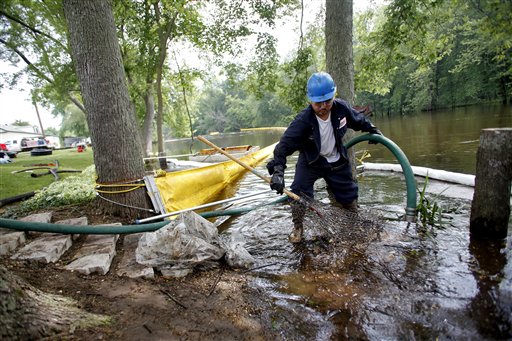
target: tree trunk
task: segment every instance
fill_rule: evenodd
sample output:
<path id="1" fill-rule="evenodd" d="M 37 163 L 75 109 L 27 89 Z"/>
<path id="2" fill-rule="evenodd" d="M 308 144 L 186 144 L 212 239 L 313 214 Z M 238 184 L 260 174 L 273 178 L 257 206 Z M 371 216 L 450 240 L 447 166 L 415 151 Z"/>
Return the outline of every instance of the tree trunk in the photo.
<path id="1" fill-rule="evenodd" d="M 158 27 L 159 44 L 158 45 L 159 54 L 156 69 L 156 77 L 157 113 L 156 121 L 157 131 L 157 137 L 158 155 L 161 156 L 165 155 L 163 136 L 163 111 L 164 113 L 163 105 L 162 82 L 165 62 L 167 55 L 167 48 L 178 12 L 176 12 L 170 19 Z M 161 19 L 161 15 L 158 1 L 153 4 L 153 6 L 157 23 L 160 23 Z"/>
<path id="2" fill-rule="evenodd" d="M 326 58 L 327 71 L 333 78 L 337 86 L 338 97 L 342 98 L 348 101 L 350 105 L 354 105 L 354 70 L 353 47 L 353 36 L 352 32 L 353 26 L 353 5 L 352 0 L 326 0 L 325 40 Z M 348 150 L 348 156 L 351 163 L 354 180 L 356 177 L 356 172 L 355 151 L 353 147 Z M 354 137 L 354 131 L 349 129 L 344 137 L 343 143 L 345 143 Z"/>
<path id="3" fill-rule="evenodd" d="M 507 238 L 508 223 L 510 215 L 510 202 L 512 175 L 512 128 L 502 128 L 500 129 L 484 129 L 481 134 L 480 143 L 477 154 L 477 164 L 474 195 L 471 209 L 470 226 L 471 236 L 482 239 Z"/>
<path id="4" fill-rule="evenodd" d="M 143 140 L 145 148 L 145 152 L 146 156 L 149 156 L 153 149 L 152 144 L 152 128 L 153 122 L 155 115 L 155 107 L 153 87 L 152 81 L 151 83 L 147 83 L 146 93 L 144 97 L 146 113 L 144 120 L 143 127 Z"/>
<path id="5" fill-rule="evenodd" d="M 71 336 L 75 328 L 82 326 L 91 327 L 108 323 L 108 317 L 89 313 L 78 308 L 74 301 L 66 297 L 45 293 L 33 287 L 18 277 L 11 274 L 4 267 L 0 266 L 0 340 L 30 340 L 53 339 L 65 339 Z"/>
<path id="6" fill-rule="evenodd" d="M 354 71 L 353 48 L 353 36 L 352 32 L 353 28 L 353 6 L 351 0 L 326 0 L 325 43 L 326 41 L 326 59 L 327 71 L 333 78 L 337 86 L 338 96 L 346 100 L 353 105 L 354 99 Z"/>
<path id="7" fill-rule="evenodd" d="M 94 151 L 94 161 L 99 184 L 114 184 L 139 183 L 144 175 L 142 148 L 135 116 L 130 101 L 123 64 L 114 21 L 111 2 L 103 0 L 64 0 L 63 5 L 69 31 L 72 53 L 86 111 L 86 115 Z M 134 187 L 105 187 L 104 190 L 122 192 L 117 194 L 103 194 L 106 198 L 120 204 L 115 204 L 108 201 L 101 201 L 101 207 L 112 214 L 130 217 L 136 217 L 141 212 L 124 206 L 149 207 L 150 203 L 144 188 L 128 191 Z"/>

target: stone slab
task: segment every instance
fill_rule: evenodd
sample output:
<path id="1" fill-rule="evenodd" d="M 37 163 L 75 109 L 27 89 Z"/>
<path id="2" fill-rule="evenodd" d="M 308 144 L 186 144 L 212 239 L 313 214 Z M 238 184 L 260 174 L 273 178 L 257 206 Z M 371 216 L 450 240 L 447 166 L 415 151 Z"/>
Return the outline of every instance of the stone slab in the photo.
<path id="1" fill-rule="evenodd" d="M 46 263 L 55 263 L 72 245 L 71 235 L 55 234 L 48 234 L 46 233 L 26 245 L 10 258 L 15 259 L 31 260 Z"/>
<path id="2" fill-rule="evenodd" d="M 77 259 L 65 267 L 66 270 L 72 271 L 76 271 L 80 273 L 88 275 L 90 274 L 97 273 L 103 275 L 107 274 L 110 268 L 111 263 L 113 258 L 113 255 L 105 253 L 100 254 L 94 254 L 86 255 Z"/>
<path id="3" fill-rule="evenodd" d="M 34 214 L 18 219 L 19 221 L 30 222 L 46 223 L 50 223 L 52 218 L 52 212 L 43 212 L 45 213 Z M 45 233 L 41 232 L 27 231 L 28 235 L 32 237 L 36 237 L 40 236 L 44 234 Z"/>
<path id="4" fill-rule="evenodd" d="M 0 228 L 0 256 L 9 254 L 13 251 L 17 249 L 20 245 L 24 244 L 26 240 L 26 236 L 25 232 L 8 229 Z"/>
<path id="5" fill-rule="evenodd" d="M 125 276 L 131 278 L 154 278 L 154 268 L 139 264 L 136 262 L 135 253 L 140 237 L 144 234 L 139 233 L 135 234 L 126 235 L 123 240 L 123 254 L 121 259 L 118 265 L 117 272 L 117 276 Z"/>
<path id="6" fill-rule="evenodd" d="M 75 218 L 60 220 L 54 223 L 57 224 L 67 225 L 86 226 L 88 223 L 88 218 L 86 217 L 78 217 L 80 218 Z M 73 234 L 72 238 L 75 240 L 79 238 L 80 236 L 80 234 Z"/>
<path id="7" fill-rule="evenodd" d="M 87 225 L 88 221 L 87 217 L 78 217 L 80 218 L 75 218 L 60 220 L 54 223 L 56 224 L 73 225 L 82 226 Z"/>
<path id="8" fill-rule="evenodd" d="M 50 223 L 52 216 L 52 212 L 43 212 L 45 213 L 34 214 L 18 219 L 20 221 L 29 222 L 33 222 Z"/>
<path id="9" fill-rule="evenodd" d="M 116 254 L 116 243 L 120 235 L 87 235 L 86 239 L 84 243 L 75 255 L 75 259 L 71 263 L 64 267 L 66 270 L 75 271 L 86 274 L 98 273 L 104 275 L 109 271 L 113 259 Z"/>

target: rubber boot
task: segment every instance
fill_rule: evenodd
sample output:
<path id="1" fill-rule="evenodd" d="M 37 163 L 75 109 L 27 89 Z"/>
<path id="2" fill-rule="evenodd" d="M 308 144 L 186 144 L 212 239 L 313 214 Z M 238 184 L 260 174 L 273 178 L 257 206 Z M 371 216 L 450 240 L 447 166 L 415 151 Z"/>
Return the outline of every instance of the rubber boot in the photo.
<path id="1" fill-rule="evenodd" d="M 291 205 L 292 213 L 292 221 L 294 225 L 293 230 L 289 236 L 289 241 L 292 243 L 299 243 L 302 241 L 303 231 L 303 222 L 305 214 L 306 209 L 303 204 L 293 202 Z"/>
<path id="2" fill-rule="evenodd" d="M 343 204 L 341 204 L 342 207 L 347 210 L 352 212 L 357 213 L 358 211 L 358 204 L 357 199 L 349 203 Z"/>

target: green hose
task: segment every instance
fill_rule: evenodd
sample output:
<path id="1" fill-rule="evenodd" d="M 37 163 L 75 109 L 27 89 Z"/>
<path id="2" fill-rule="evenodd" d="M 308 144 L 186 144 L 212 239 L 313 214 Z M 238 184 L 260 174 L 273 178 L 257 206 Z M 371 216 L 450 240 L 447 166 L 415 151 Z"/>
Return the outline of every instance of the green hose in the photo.
<path id="1" fill-rule="evenodd" d="M 66 234 L 128 234 L 146 232 L 153 232 L 168 224 L 170 221 L 164 221 L 146 224 L 126 225 L 109 225 L 83 226 L 45 223 L 29 222 L 0 218 L 0 227 L 24 231 L 48 232 Z M 407 194 L 406 221 L 413 222 L 416 220 L 416 184 L 413 171 L 407 158 L 401 149 L 392 141 L 384 136 L 378 135 L 367 134 L 358 136 L 351 140 L 346 145 L 347 149 L 358 143 L 364 141 L 372 141 L 380 143 L 387 147 L 397 159 L 401 165 L 406 180 Z M 222 216 L 244 214 L 257 208 L 267 205 L 271 205 L 283 202 L 289 199 L 286 195 L 270 203 L 260 205 L 253 207 L 245 207 L 228 210 L 221 210 L 199 213 L 202 217 L 207 218 Z"/>
<path id="2" fill-rule="evenodd" d="M 159 222 L 143 224 L 129 225 L 99 225 L 95 226 L 83 225 L 78 225 L 56 224 L 36 222 L 26 222 L 24 221 L 0 218 L 0 227 L 23 231 L 47 232 L 65 234 L 129 234 L 145 232 L 153 232 L 168 224 L 168 220 Z M 240 208 L 228 210 L 221 210 L 199 213 L 202 217 L 207 218 L 230 215 L 237 215 L 244 214 L 255 209 L 263 206 L 276 204 L 287 200 L 288 196 L 284 196 L 272 202 L 251 207 Z"/>
<path id="3" fill-rule="evenodd" d="M 356 137 L 349 141 L 345 146 L 347 149 L 360 142 L 367 141 L 371 141 L 380 143 L 387 147 L 394 155 L 400 164 L 405 177 L 407 194 L 407 205 L 405 209 L 406 213 L 405 221 L 410 222 L 415 222 L 416 218 L 417 196 L 416 183 L 413 170 L 406 156 L 400 148 L 391 140 L 381 135 L 371 134 L 364 134 Z"/>

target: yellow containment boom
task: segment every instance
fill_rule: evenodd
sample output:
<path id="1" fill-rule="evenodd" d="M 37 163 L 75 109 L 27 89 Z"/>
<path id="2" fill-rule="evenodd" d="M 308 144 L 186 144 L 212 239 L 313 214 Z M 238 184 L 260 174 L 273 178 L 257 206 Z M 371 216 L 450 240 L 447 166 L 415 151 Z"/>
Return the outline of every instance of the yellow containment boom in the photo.
<path id="1" fill-rule="evenodd" d="M 231 160 L 203 167 L 173 172 L 168 172 L 165 176 L 155 178 L 155 182 L 167 212 L 171 212 L 185 209 L 206 203 L 216 198 L 227 186 L 240 178 L 248 170 Z M 271 155 L 277 142 L 260 150 L 244 156 L 239 159 L 254 167 Z"/>

